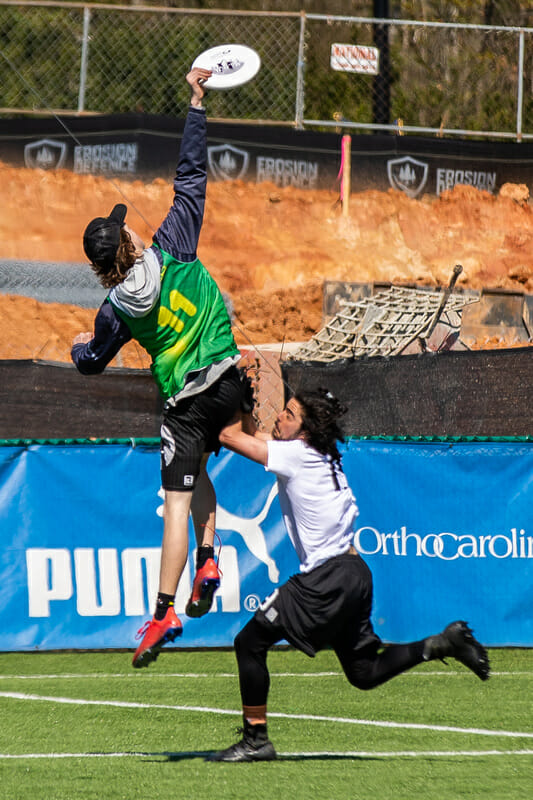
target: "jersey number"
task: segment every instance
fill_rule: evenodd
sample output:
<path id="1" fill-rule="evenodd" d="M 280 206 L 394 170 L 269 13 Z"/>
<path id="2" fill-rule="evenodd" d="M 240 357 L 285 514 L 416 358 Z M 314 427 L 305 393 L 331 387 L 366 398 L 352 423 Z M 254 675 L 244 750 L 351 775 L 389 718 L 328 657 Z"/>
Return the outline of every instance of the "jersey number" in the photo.
<path id="1" fill-rule="evenodd" d="M 181 310 L 189 317 L 193 317 L 197 312 L 197 307 L 177 290 L 172 290 L 169 295 L 170 309 L 163 306 L 159 308 L 158 322 L 161 327 L 171 327 L 178 333 L 182 331 L 184 327 L 184 322 L 174 313 Z"/>

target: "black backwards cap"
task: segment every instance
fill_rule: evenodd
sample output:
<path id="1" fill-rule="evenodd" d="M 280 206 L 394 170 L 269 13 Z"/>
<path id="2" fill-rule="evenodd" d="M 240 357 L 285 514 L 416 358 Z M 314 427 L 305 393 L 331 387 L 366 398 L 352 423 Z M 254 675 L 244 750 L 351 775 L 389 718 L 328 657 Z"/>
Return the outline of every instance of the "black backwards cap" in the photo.
<path id="1" fill-rule="evenodd" d="M 120 231 L 124 223 L 127 211 L 126 204 L 116 204 L 108 217 L 98 217 L 92 220 L 85 229 L 83 240 L 84 251 L 90 261 L 107 272 L 113 269 L 120 241 Z"/>

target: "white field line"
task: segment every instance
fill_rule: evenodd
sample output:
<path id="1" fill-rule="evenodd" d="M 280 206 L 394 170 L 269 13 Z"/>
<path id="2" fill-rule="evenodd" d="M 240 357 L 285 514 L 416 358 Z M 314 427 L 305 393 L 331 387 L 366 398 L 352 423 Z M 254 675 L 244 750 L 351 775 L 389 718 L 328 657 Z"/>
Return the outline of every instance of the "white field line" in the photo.
<path id="1" fill-rule="evenodd" d="M 373 720 L 305 714 L 292 714 L 276 712 L 269 712 L 269 717 L 287 719 L 314 721 L 388 728 L 449 732 L 494 737 L 523 738 L 533 738 L 533 732 L 518 732 L 477 728 L 461 728 L 461 727 Z M 106 701 L 59 697 L 11 692 L 0 692 L 0 698 L 28 701 L 39 701 L 63 704 L 140 709 L 157 709 L 238 716 L 242 717 L 242 710 L 225 709 L 197 706 L 185 706 L 118 701 Z"/>
<path id="2" fill-rule="evenodd" d="M 188 678 L 192 679 L 237 678 L 239 673 L 233 672 L 207 673 L 165 673 L 143 672 L 131 670 L 125 673 L 85 673 L 37 674 L 0 674 L 0 680 L 28 680 L 35 679 L 39 680 L 50 679 L 89 679 L 114 678 L 118 679 L 131 678 L 136 680 L 143 679 L 164 679 L 173 678 L 184 679 Z M 437 676 L 454 677 L 472 677 L 471 672 L 465 669 L 460 671 L 449 670 L 429 671 L 409 671 L 396 676 L 395 680 L 406 677 L 433 677 Z M 343 671 L 322 671 L 324 672 L 298 673 L 284 672 L 280 673 L 270 672 L 271 678 L 307 678 L 344 677 Z M 533 677 L 533 671 L 491 671 L 491 677 Z"/>
<path id="3" fill-rule="evenodd" d="M 533 755 L 533 750 L 497 750 L 475 751 L 460 750 L 458 751 L 392 751 L 388 752 L 354 751 L 284 752 L 278 754 L 278 759 L 333 758 L 345 759 L 354 758 L 377 758 L 444 757 L 477 757 L 523 755 L 529 756 Z M 123 758 L 134 757 L 138 758 L 159 756 L 169 758 L 184 757 L 191 758 L 208 756 L 211 751 L 184 751 L 172 753 L 132 752 L 98 753 L 56 753 L 0 754 L 0 760 L 42 759 L 89 758 Z"/>
<path id="4" fill-rule="evenodd" d="M 533 750 L 512 750 L 506 751 L 498 750 L 476 751 L 466 751 L 402 751 L 380 752 L 365 751 L 337 752 L 322 751 L 318 752 L 294 753 L 283 753 L 277 754 L 283 757 L 317 758 L 318 757 L 339 757 L 368 758 L 419 757 L 448 757 L 453 756 L 457 757 L 468 756 L 476 757 L 506 755 L 533 755 Z"/>

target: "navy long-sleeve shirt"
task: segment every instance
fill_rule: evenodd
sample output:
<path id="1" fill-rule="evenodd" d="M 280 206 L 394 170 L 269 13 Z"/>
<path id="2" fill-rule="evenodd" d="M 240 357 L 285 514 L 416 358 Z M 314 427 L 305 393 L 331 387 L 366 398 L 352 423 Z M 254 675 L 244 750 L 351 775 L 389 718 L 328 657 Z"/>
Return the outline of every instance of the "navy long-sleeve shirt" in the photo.
<path id="1" fill-rule="evenodd" d="M 180 261 L 191 262 L 195 260 L 199 237 L 203 220 L 207 179 L 207 130 L 205 109 L 190 106 L 186 119 L 174 184 L 174 199 L 167 215 L 154 235 L 151 249 L 162 267 L 162 257 L 159 247 Z M 129 327 L 118 315 L 107 297 L 96 314 L 94 326 L 94 336 L 90 342 L 72 345 L 71 358 L 80 372 L 86 375 L 100 374 L 118 352 L 132 337 Z"/>

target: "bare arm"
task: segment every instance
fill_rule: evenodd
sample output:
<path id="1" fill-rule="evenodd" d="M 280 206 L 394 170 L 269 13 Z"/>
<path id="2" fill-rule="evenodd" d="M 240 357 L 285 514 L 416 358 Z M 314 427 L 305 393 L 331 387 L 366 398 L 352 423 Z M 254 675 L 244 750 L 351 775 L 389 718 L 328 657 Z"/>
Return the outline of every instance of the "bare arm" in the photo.
<path id="1" fill-rule="evenodd" d="M 268 452 L 267 441 L 271 437 L 256 430 L 250 414 L 247 414 L 242 417 L 236 418 L 227 426 L 222 430 L 219 437 L 221 444 L 227 448 L 256 462 L 266 466 L 268 458 Z"/>

